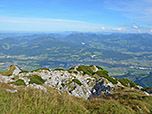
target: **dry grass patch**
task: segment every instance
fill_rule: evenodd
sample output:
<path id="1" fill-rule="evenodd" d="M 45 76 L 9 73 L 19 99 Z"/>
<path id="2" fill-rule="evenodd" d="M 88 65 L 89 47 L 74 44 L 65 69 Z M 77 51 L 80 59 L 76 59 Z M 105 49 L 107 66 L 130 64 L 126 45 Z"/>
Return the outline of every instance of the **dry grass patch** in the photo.
<path id="1" fill-rule="evenodd" d="M 4 75 L 5 76 L 11 76 L 16 67 L 13 65 L 11 65 L 9 70 L 5 72 L 1 72 L 0 70 L 0 74 Z"/>

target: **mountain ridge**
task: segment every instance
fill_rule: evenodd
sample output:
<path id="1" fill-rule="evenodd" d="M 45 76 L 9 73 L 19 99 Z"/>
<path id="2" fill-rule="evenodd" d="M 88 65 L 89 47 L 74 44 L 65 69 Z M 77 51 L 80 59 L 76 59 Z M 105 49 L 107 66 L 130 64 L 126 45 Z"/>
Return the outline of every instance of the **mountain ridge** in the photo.
<path id="1" fill-rule="evenodd" d="M 50 87 L 58 89 L 60 91 L 65 91 L 74 96 L 86 98 L 87 99 L 96 96 L 101 96 L 102 93 L 107 92 L 107 94 L 111 94 L 111 90 L 116 89 L 120 87 L 125 88 L 123 87 L 128 87 L 141 90 L 143 88 L 142 87 L 133 82 L 132 82 L 127 79 L 118 79 L 109 76 L 107 71 L 102 69 L 101 67 L 93 65 L 87 66 L 84 65 L 73 67 L 67 70 L 60 68 L 55 69 L 52 71 L 48 69 L 44 68 L 38 69 L 30 72 L 26 71 L 24 71 L 16 66 L 12 65 L 8 71 L 4 72 L 0 72 L 1 76 L 1 82 L 9 83 L 15 85 L 20 86 L 33 86 L 33 84 L 39 85 L 43 85 L 43 84 Z"/>
<path id="2" fill-rule="evenodd" d="M 0 112 L 22 113 L 40 113 L 41 111 L 44 113 L 48 113 L 50 112 L 54 114 L 57 113 L 82 113 L 86 114 L 109 113 L 115 113 L 120 114 L 124 113 L 131 114 L 141 114 L 139 113 L 150 114 L 152 111 L 152 97 L 150 93 L 152 93 L 152 88 L 144 88 L 126 79 L 117 79 L 108 75 L 108 72 L 99 66 L 93 65 L 85 66 L 87 65 L 76 66 L 66 70 L 67 69 L 57 68 L 52 71 L 49 69 L 43 68 L 28 72 L 23 70 L 16 66 L 12 65 L 8 71 L 4 72 L 0 72 L 0 99 L 2 104 L 9 106 L 4 108 L 4 106 L 0 104 Z M 12 106 L 10 102 L 14 103 Z M 13 111 L 11 110 L 13 107 Z"/>

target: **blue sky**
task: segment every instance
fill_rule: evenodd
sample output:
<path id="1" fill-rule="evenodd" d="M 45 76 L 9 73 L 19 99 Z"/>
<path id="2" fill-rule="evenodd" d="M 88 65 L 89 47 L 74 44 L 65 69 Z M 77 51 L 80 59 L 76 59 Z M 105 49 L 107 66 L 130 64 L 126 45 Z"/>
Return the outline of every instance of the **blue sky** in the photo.
<path id="1" fill-rule="evenodd" d="M 54 32 L 71 31 L 94 32 L 131 32 L 133 33 L 148 32 L 148 33 L 152 32 L 152 0 L 0 0 L 0 31 L 29 31 Z"/>

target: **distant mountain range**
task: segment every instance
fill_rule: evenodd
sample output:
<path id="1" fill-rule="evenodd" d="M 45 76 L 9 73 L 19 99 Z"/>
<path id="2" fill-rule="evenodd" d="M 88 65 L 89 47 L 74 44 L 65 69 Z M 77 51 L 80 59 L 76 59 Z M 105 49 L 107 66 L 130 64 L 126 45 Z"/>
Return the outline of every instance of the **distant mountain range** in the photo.
<path id="1" fill-rule="evenodd" d="M 149 79 L 152 66 L 152 34 L 122 34 L 116 33 L 105 35 L 106 34 L 90 33 L 75 33 L 59 34 L 58 33 L 38 34 L 7 34 L 0 34 L 0 55 L 2 56 L 0 62 L 10 64 L 17 64 L 22 67 L 31 67 L 35 68 L 47 66 L 54 68 L 59 67 L 68 68 L 71 66 L 83 64 L 87 64 L 89 65 L 94 64 L 102 66 L 111 72 L 111 76 L 116 76 L 118 79 L 123 77 L 128 78 L 133 81 L 135 81 L 145 87 L 152 86 L 151 82 L 145 81 Z M 145 69 L 140 69 L 141 66 Z M 26 65 L 23 65 L 25 61 Z"/>

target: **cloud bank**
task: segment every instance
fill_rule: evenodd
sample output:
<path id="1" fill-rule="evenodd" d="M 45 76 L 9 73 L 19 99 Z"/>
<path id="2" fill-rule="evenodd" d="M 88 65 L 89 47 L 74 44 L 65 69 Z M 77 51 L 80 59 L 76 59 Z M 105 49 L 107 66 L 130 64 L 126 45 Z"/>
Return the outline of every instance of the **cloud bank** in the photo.
<path id="1" fill-rule="evenodd" d="M 80 21 L 71 20 L 59 19 L 52 19 L 36 18 L 21 18 L 5 17 L 0 17 L 0 24 L 1 22 L 0 28 L 2 28 L 2 26 L 6 26 L 9 27 L 10 25 L 10 28 L 14 26 L 14 28 L 18 28 L 15 30 L 28 30 L 45 31 L 74 31 L 72 30 L 81 31 L 100 31 L 101 26 L 103 26 L 103 25 L 91 23 Z"/>
<path id="2" fill-rule="evenodd" d="M 3 31 L 8 30 L 8 27 L 10 31 L 33 31 L 50 32 L 54 32 L 71 31 L 89 32 L 120 32 L 133 33 L 148 32 L 152 32 L 152 28 L 150 27 L 144 27 L 133 24 L 132 25 L 128 25 L 112 26 L 106 26 L 101 24 L 97 24 L 80 21 L 74 20 L 57 19 L 53 19 L 37 18 L 21 18 L 9 17 L 5 17 L 1 16 L 0 19 L 0 30 Z"/>

